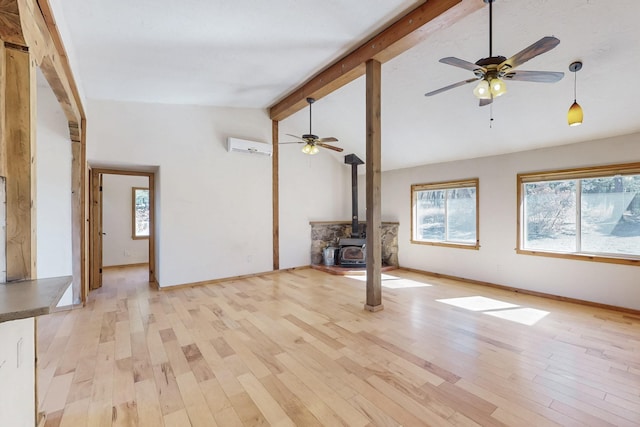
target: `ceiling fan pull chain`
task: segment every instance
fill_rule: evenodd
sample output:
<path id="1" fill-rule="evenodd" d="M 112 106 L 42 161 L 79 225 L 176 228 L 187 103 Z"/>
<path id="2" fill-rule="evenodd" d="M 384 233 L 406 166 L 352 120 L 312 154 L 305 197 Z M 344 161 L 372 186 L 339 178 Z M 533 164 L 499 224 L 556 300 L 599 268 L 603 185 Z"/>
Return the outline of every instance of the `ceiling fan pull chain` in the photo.
<path id="1" fill-rule="evenodd" d="M 494 103 L 490 104 L 490 118 L 489 125 L 490 129 L 492 129 L 492 125 L 494 120 L 493 115 L 493 104 Z"/>

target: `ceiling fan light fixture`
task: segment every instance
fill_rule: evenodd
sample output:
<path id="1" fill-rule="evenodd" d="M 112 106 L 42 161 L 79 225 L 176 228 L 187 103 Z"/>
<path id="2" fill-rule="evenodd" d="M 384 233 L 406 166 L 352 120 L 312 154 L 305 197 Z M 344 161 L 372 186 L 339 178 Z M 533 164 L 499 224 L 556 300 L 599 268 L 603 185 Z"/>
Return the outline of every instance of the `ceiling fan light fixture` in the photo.
<path id="1" fill-rule="evenodd" d="M 493 19 L 492 6 L 495 0 L 484 0 L 489 6 L 489 56 L 480 59 L 474 63 L 454 57 L 441 58 L 438 62 L 471 71 L 475 77 L 457 82 L 426 93 L 425 96 L 431 96 L 471 83 L 475 82 L 476 86 L 473 91 L 474 95 L 480 99 L 479 107 L 492 105 L 493 99 L 501 96 L 507 92 L 506 81 L 526 81 L 544 83 L 553 83 L 561 80 L 565 73 L 545 71 L 514 71 L 517 67 L 534 58 L 555 48 L 560 42 L 558 38 L 551 36 L 545 36 L 509 58 L 499 55 L 493 56 Z"/>
<path id="2" fill-rule="evenodd" d="M 319 148 L 313 144 L 309 143 L 307 143 L 302 149 L 301 151 L 306 154 L 313 155 L 318 153 L 319 152 Z"/>
<path id="3" fill-rule="evenodd" d="M 505 82 L 501 79 L 497 77 L 495 77 L 489 82 L 491 94 L 492 94 L 494 98 L 498 97 L 502 95 L 507 92 L 507 90 Z"/>
<path id="4" fill-rule="evenodd" d="M 484 79 L 483 79 L 478 82 L 473 92 L 475 96 L 479 99 L 491 99 L 491 89 L 490 91 L 489 83 Z"/>
<path id="5" fill-rule="evenodd" d="M 312 145 L 308 143 L 304 145 L 301 151 L 305 154 L 310 154 Z"/>

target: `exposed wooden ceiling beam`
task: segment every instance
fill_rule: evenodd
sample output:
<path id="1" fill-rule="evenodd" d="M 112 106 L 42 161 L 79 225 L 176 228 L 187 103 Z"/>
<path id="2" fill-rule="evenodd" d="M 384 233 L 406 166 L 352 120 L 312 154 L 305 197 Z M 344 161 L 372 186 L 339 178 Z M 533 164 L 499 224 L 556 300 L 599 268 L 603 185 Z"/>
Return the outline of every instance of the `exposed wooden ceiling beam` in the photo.
<path id="1" fill-rule="evenodd" d="M 24 34 L 30 48 L 46 46 L 40 58 L 40 52 L 36 53 L 40 68 L 61 105 L 69 123 L 69 128 L 71 140 L 79 143 L 82 139 L 81 134 L 83 130 L 80 125 L 85 117 L 82 105 L 74 78 L 58 31 L 48 1 L 28 0 L 19 0 L 23 25 L 23 30 L 31 30 Z"/>
<path id="2" fill-rule="evenodd" d="M 44 0 L 0 0 L 0 39 L 11 44 L 27 48 L 48 81 L 63 109 L 68 120 L 71 139 L 77 142 L 81 141 L 81 124 L 84 117 L 84 112 L 73 75 L 48 2 Z"/>
<path id="3" fill-rule="evenodd" d="M 18 45 L 24 45 L 24 39 L 22 35 L 22 31 L 17 2 L 14 0 L 0 0 L 0 37 L 3 41 Z"/>
<path id="4" fill-rule="evenodd" d="M 29 59 L 39 67 L 47 80 L 66 116 L 68 123 L 72 154 L 71 177 L 72 209 L 72 229 L 73 287 L 74 302 L 85 301 L 86 291 L 85 246 L 86 140 L 86 118 L 75 80 L 48 0 L 0 0 L 0 42 L 4 42 L 12 47 L 28 51 Z M 35 131 L 36 122 L 32 119 L 29 130 Z M 29 173 L 32 180 L 34 172 Z M 0 98 L 0 104 L 6 102 Z M 34 82 L 32 90 L 36 90 Z"/>
<path id="5" fill-rule="evenodd" d="M 50 5 L 49 0 L 37 0 L 38 6 L 41 12 L 56 51 L 59 57 L 65 76 L 69 82 L 68 86 L 74 100 L 77 105 L 77 110 L 82 118 L 86 117 L 78 89 L 70 64 L 65 47 L 63 43 Z"/>
<path id="6" fill-rule="evenodd" d="M 431 34 L 441 29 L 449 26 L 471 13 L 480 9 L 484 6 L 483 0 L 430 0 L 420 5 L 384 29 L 351 52 L 331 64 L 269 108 L 269 113 L 272 120 L 282 120 L 307 106 L 306 98 L 311 97 L 319 99 L 325 96 L 361 76 L 365 73 L 365 63 L 371 59 L 384 63 L 423 41 Z"/>

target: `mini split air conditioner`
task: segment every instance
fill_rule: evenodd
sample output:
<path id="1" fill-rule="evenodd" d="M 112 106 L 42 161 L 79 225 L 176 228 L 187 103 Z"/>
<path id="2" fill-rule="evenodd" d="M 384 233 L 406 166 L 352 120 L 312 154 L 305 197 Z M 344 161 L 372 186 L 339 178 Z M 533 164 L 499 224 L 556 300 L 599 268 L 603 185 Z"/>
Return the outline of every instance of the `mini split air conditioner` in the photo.
<path id="1" fill-rule="evenodd" d="M 228 137 L 227 142 L 227 150 L 230 152 L 238 152 L 254 154 L 266 156 L 272 156 L 272 146 L 266 143 L 250 141 L 231 137 Z"/>

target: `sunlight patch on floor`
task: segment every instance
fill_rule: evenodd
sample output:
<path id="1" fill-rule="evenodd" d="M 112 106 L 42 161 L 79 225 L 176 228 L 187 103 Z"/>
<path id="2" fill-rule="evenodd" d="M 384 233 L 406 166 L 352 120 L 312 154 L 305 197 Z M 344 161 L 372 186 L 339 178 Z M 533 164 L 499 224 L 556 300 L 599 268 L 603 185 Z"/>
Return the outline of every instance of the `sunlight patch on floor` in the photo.
<path id="1" fill-rule="evenodd" d="M 481 296 L 470 296 L 457 298 L 440 299 L 436 301 L 468 310 L 485 314 L 502 319 L 511 321 L 530 326 L 534 325 L 543 318 L 549 314 L 549 312 L 532 308 L 524 307 L 514 304 L 494 299 Z"/>
<path id="2" fill-rule="evenodd" d="M 471 297 L 466 297 L 443 299 L 437 300 L 437 301 L 473 311 L 481 311 L 502 309 L 520 307 L 517 305 L 481 296 L 469 296 Z"/>
<path id="3" fill-rule="evenodd" d="M 549 314 L 549 312 L 532 308 L 523 307 L 521 308 L 489 312 L 485 312 L 485 314 L 496 317 L 530 326 L 534 325 L 540 320 Z"/>
<path id="4" fill-rule="evenodd" d="M 386 274 L 381 274 L 382 282 L 382 287 L 393 289 L 413 288 L 424 287 L 429 287 L 433 285 L 426 283 L 419 282 L 409 279 L 401 278 L 394 276 Z M 366 282 L 366 275 L 362 275 L 354 276 L 347 275 L 346 278 L 354 279 L 359 281 Z"/>

